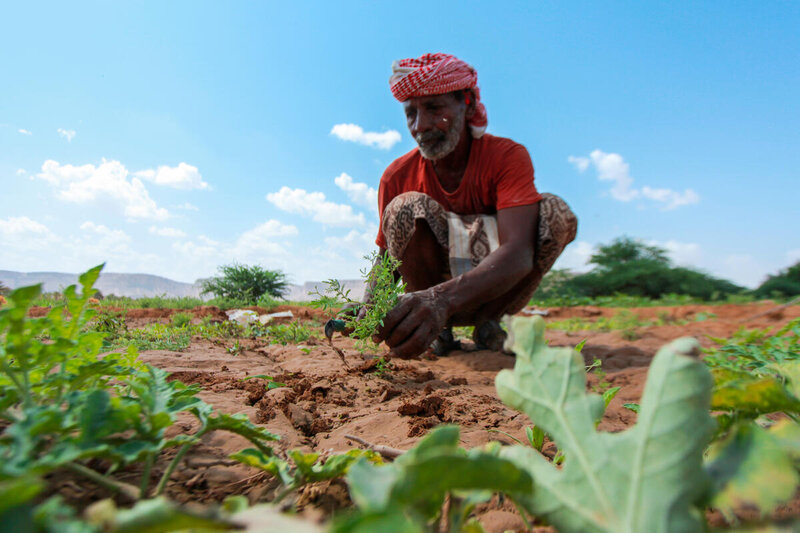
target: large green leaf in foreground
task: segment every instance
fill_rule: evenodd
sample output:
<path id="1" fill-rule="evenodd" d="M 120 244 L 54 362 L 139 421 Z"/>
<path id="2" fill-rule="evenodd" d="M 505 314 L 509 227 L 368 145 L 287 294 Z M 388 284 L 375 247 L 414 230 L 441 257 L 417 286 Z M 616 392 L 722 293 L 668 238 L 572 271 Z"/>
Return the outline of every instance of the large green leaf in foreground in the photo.
<path id="1" fill-rule="evenodd" d="M 692 339 L 679 339 L 661 349 L 652 361 L 636 426 L 622 433 L 610 434 L 596 431 L 594 421 L 602 411 L 602 400 L 598 395 L 587 394 L 583 359 L 569 348 L 550 348 L 543 342 L 544 323 L 540 317 L 517 318 L 512 322 L 513 348 L 517 355 L 515 370 L 502 370 L 495 379 L 499 396 L 507 404 L 528 414 L 532 421 L 550 434 L 567 458 L 560 470 L 533 449 L 521 446 L 508 447 L 502 455 L 530 471 L 536 488 L 531 496 L 513 495 L 529 512 L 545 519 L 563 532 L 677 532 L 702 530 L 701 516 L 692 506 L 708 489 L 709 479 L 702 465 L 702 453 L 715 426 L 709 410 L 712 379 L 706 367 L 689 355 L 697 352 L 698 344 Z"/>

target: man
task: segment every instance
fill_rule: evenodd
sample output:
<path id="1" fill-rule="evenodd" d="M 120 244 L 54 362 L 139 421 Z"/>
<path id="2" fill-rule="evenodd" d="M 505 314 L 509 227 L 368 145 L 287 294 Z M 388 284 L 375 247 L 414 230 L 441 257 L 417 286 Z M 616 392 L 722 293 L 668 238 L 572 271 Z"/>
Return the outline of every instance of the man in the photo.
<path id="1" fill-rule="evenodd" d="M 485 134 L 487 117 L 477 84 L 477 73 L 470 65 L 448 54 L 425 54 L 419 58 L 394 61 L 390 85 L 393 94 L 403 105 L 409 130 L 419 147 L 394 161 L 384 172 L 379 189 L 380 228 L 376 241 L 381 254 L 388 253 L 402 261 L 399 270 L 408 290 L 387 315 L 376 339 L 385 341 L 394 355 L 405 358 L 417 355 L 429 348 L 440 355 L 459 346 L 452 336 L 452 325 L 475 325 L 473 339 L 479 348 L 501 350 L 506 336 L 498 322 L 502 315 L 518 312 L 529 300 L 542 278 L 566 245 L 574 239 L 578 221 L 563 201 L 552 195 L 541 195 L 535 189 L 532 162 L 525 147 L 508 139 Z"/>

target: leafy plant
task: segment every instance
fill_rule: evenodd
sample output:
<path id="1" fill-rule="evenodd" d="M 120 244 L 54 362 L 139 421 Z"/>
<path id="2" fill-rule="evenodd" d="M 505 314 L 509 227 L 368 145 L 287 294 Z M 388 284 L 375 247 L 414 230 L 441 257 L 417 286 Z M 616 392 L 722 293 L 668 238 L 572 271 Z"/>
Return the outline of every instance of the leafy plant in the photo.
<path id="1" fill-rule="evenodd" d="M 544 323 L 539 317 L 514 320 L 512 327 L 517 362 L 514 371 L 502 370 L 496 378 L 498 392 L 504 403 L 521 410 L 551 435 L 568 458 L 562 470 L 557 469 L 532 448 L 515 446 L 503 450 L 502 455 L 530 473 L 533 480 L 533 495 L 511 494 L 527 511 L 545 519 L 562 531 L 610 531 L 618 532 L 700 530 L 700 522 L 691 505 L 704 496 L 709 477 L 702 468 L 702 453 L 714 428 L 709 412 L 711 376 L 701 363 L 687 356 L 698 348 L 693 340 L 679 340 L 660 350 L 652 363 L 637 425 L 623 433 L 611 435 L 596 432 L 594 423 L 603 409 L 602 398 L 585 393 L 585 377 L 582 358 L 570 349 L 546 347 L 543 339 Z"/>
<path id="2" fill-rule="evenodd" d="M 278 324 L 267 326 L 264 335 L 270 338 L 270 340 L 282 345 L 302 343 L 312 337 L 313 333 L 309 327 L 298 321 L 294 321 L 287 324 Z"/>
<path id="3" fill-rule="evenodd" d="M 286 495 L 308 483 L 317 482 L 344 476 L 352 464 L 360 458 L 365 458 L 368 462 L 382 464 L 381 456 L 374 452 L 354 449 L 344 453 L 331 455 L 323 459 L 318 453 L 306 453 L 299 450 L 291 450 L 287 452 L 289 462 L 270 452 L 259 449 L 249 448 L 231 455 L 231 458 L 242 463 L 262 470 L 276 477 L 285 488 L 275 499 L 275 503 L 281 501 Z"/>
<path id="4" fill-rule="evenodd" d="M 180 312 L 172 315 L 171 319 L 171 323 L 173 327 L 180 328 L 190 325 L 193 315 L 190 313 Z"/>
<path id="5" fill-rule="evenodd" d="M 405 283 L 398 283 L 397 270 L 400 264 L 399 260 L 386 253 L 379 257 L 376 251 L 364 258 L 372 263 L 371 270 L 361 270 L 368 292 L 365 302 L 357 302 L 349 297 L 350 289 L 345 289 L 338 280 L 330 279 L 325 282 L 327 287 L 323 294 L 318 291 L 311 293 L 317 296 L 316 305 L 328 310 L 340 302 L 344 302 L 345 306 L 337 315 L 346 321 L 345 327 L 352 337 L 356 338 L 359 349 L 363 350 L 371 345 L 371 339 L 383 324 L 383 318 L 396 305 L 399 295 L 405 291 Z"/>
<path id="6" fill-rule="evenodd" d="M 26 315 L 31 304 L 39 295 L 41 286 L 23 287 L 9 294 L 11 305 L 0 309 L 0 419 L 5 421 L 0 437 L 0 482 L 37 477 L 59 469 L 69 469 L 114 492 L 120 492 L 133 499 L 145 497 L 149 493 L 151 468 L 163 451 L 176 446 L 180 448 L 165 470 L 154 490 L 161 494 L 174 470 L 189 449 L 210 431 L 223 430 L 240 434 L 266 453 L 270 451 L 266 443 L 278 439 L 275 435 L 250 423 L 245 417 L 219 414 L 196 396 L 200 388 L 167 379 L 168 373 L 138 361 L 135 349 L 99 357 L 105 333 L 89 331 L 87 326 L 96 313 L 87 305 L 101 266 L 80 275 L 81 294 L 74 285 L 64 290 L 64 303 L 51 309 L 46 317 L 30 319 Z M 201 426 L 193 435 L 180 434 L 167 438 L 166 433 L 183 411 L 195 415 Z M 111 476 L 117 469 L 133 463 L 143 463 L 142 473 L 138 487 L 117 481 Z M 105 473 L 89 467 L 88 460 L 102 461 Z"/>
<path id="7" fill-rule="evenodd" d="M 442 425 L 434 429 L 413 448 L 399 457 L 391 464 L 379 465 L 360 459 L 351 466 L 346 478 L 352 498 L 358 509 L 356 513 L 336 522 L 332 529 L 333 533 L 382 531 L 409 532 L 429 532 L 440 531 L 440 525 L 446 522 L 449 532 L 465 531 L 464 527 L 480 527 L 475 524 L 467 525 L 469 514 L 477 504 L 487 501 L 495 491 L 529 496 L 533 489 L 531 477 L 525 470 L 498 455 L 500 448 L 494 443 L 483 449 L 464 450 L 459 448 L 459 430 L 457 426 Z M 444 503 L 449 499 L 449 509 L 443 509 Z"/>
<path id="8" fill-rule="evenodd" d="M 285 274 L 281 271 L 265 269 L 257 265 L 243 265 L 234 263 L 230 265 L 225 265 L 218 268 L 220 275 L 209 279 L 202 281 L 203 293 L 211 293 L 221 298 L 230 298 L 245 301 L 250 305 L 255 304 L 262 295 L 267 294 L 278 297 L 284 292 L 288 284 Z"/>

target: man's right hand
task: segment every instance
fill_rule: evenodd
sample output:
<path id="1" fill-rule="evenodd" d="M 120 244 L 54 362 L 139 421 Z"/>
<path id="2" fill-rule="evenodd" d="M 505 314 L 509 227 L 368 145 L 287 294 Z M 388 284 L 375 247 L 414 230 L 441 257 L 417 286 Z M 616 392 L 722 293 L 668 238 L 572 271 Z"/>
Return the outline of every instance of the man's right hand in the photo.
<path id="1" fill-rule="evenodd" d="M 406 359 L 419 355 L 427 349 L 446 325 L 448 317 L 446 301 L 432 288 L 400 295 L 396 306 L 384 317 L 384 324 L 372 340 L 376 342 L 384 341 L 391 349 L 391 355 Z"/>

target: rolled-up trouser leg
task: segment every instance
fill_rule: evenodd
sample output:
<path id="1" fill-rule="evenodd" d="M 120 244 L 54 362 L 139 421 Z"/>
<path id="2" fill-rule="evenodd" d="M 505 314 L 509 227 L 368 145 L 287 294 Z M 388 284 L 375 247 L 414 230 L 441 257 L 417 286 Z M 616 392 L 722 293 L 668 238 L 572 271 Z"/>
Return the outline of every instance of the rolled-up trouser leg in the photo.
<path id="1" fill-rule="evenodd" d="M 496 215 L 459 215 L 445 211 L 440 204 L 424 193 L 409 192 L 396 196 L 384 210 L 382 228 L 387 240 L 387 249 L 392 256 L 401 258 L 414 233 L 417 220 L 422 219 L 427 223 L 440 245 L 448 250 L 449 265 L 443 265 L 448 277 L 460 275 L 472 269 L 499 246 L 497 231 Z M 534 269 L 511 290 L 470 313 L 480 320 L 494 318 L 517 312 L 527 304 L 544 276 L 548 272 L 564 249 L 577 235 L 577 219 L 567 204 L 558 196 L 544 193 L 539 204 L 539 220 L 537 238 L 534 248 Z M 473 321 L 465 317 L 458 317 L 456 323 L 468 323 Z"/>

